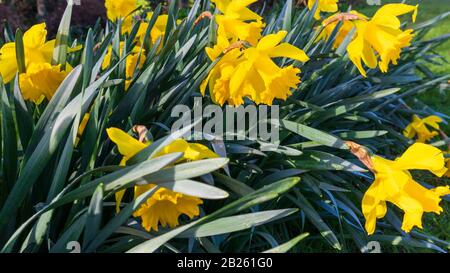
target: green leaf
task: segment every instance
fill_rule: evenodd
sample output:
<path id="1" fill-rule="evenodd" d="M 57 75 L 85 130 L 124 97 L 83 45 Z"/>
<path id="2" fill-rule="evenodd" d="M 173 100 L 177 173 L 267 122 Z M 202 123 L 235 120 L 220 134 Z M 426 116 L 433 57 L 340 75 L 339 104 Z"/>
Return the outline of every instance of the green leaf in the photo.
<path id="1" fill-rule="evenodd" d="M 288 32 L 291 31 L 292 15 L 292 0 L 287 0 L 283 9 L 284 11 L 283 25 L 282 29 L 288 31 Z"/>
<path id="2" fill-rule="evenodd" d="M 182 233 L 177 237 L 185 238 L 194 237 L 206 237 L 235 232 L 259 226 L 270 222 L 275 221 L 288 216 L 298 211 L 298 209 L 283 209 L 281 210 L 273 210 L 239 215 L 235 216 L 225 217 L 215 220 L 205 224 L 199 225 L 186 231 Z"/>
<path id="3" fill-rule="evenodd" d="M 68 253 L 70 249 L 68 249 L 69 242 L 78 242 L 78 240 L 84 228 L 86 222 L 87 216 L 86 210 L 85 212 L 84 210 L 81 214 L 72 225 L 70 225 L 60 237 L 53 247 L 50 249 L 50 253 Z"/>
<path id="4" fill-rule="evenodd" d="M 159 185 L 165 188 L 169 188 L 173 191 L 191 196 L 197 197 L 203 199 L 215 200 L 227 198 L 230 195 L 226 192 L 218 188 L 207 184 L 194 181 L 186 179 L 187 180 L 178 180 L 174 182 L 160 183 Z"/>
<path id="5" fill-rule="evenodd" d="M 216 177 L 218 182 L 224 185 L 240 196 L 245 196 L 254 192 L 256 191 L 242 182 L 239 181 L 228 176 L 223 175 L 215 171 L 214 176 Z"/>
<path id="6" fill-rule="evenodd" d="M 366 172 L 368 171 L 348 161 L 328 153 L 319 151 L 305 151 L 304 154 L 294 159 L 296 165 L 299 169 L 308 170 L 332 170 L 341 171 L 362 172 Z"/>
<path id="7" fill-rule="evenodd" d="M 130 203 L 123 209 L 119 213 L 119 214 L 112 218 L 90 243 L 84 250 L 86 252 L 93 252 L 112 234 L 124 223 L 127 221 L 134 211 L 135 211 L 149 198 L 158 190 L 161 188 L 157 186 L 147 191 L 139 196 Z"/>
<path id="8" fill-rule="evenodd" d="M 303 233 L 295 237 L 289 241 L 283 244 L 269 250 L 262 252 L 265 253 L 285 253 L 287 252 L 295 246 L 302 240 L 309 236 L 309 233 Z"/>
<path id="9" fill-rule="evenodd" d="M 302 124 L 286 120 L 282 120 L 281 125 L 288 130 L 306 138 L 326 146 L 340 149 L 349 150 L 348 146 L 344 142 L 344 141 L 335 136 L 331 135 L 319 130 L 312 128 Z"/>
<path id="10" fill-rule="evenodd" d="M 8 95 L 0 77 L 1 115 L 1 132 L 2 136 L 1 138 L 3 146 L 2 163 L 2 167 L 4 183 L 6 183 L 6 188 L 2 189 L 8 192 L 14 185 L 16 180 L 17 174 L 18 157 L 17 148 L 17 139 L 16 132 L 13 115 L 13 108 L 11 107 Z"/>
<path id="11" fill-rule="evenodd" d="M 387 131 L 379 130 L 375 130 L 369 131 L 371 130 L 367 131 L 351 131 L 340 133 L 339 134 L 340 137 L 346 139 L 368 139 L 385 135 L 389 132 Z"/>
<path id="12" fill-rule="evenodd" d="M 320 232 L 320 233 L 330 244 L 334 248 L 338 250 L 343 249 L 335 234 L 330 228 L 323 220 L 307 199 L 298 191 L 296 191 L 297 198 L 290 196 L 287 197 L 300 208 L 304 212 L 306 216 L 311 222 Z"/>
<path id="13" fill-rule="evenodd" d="M 26 150 L 29 142 L 33 133 L 34 126 L 32 116 L 27 107 L 22 95 L 21 91 L 19 87 L 19 81 L 17 76 L 14 82 L 14 102 L 16 117 L 16 119 L 21 122 L 17 122 L 18 131 L 22 146 L 24 150 Z"/>
<path id="14" fill-rule="evenodd" d="M 15 46 L 16 54 L 17 66 L 19 74 L 24 73 L 26 73 L 26 67 L 25 54 L 23 38 L 23 34 L 22 30 L 18 29 L 17 29 L 15 37 Z"/>
<path id="15" fill-rule="evenodd" d="M 69 0 L 61 20 L 56 36 L 55 47 L 53 53 L 52 61 L 52 65 L 61 65 L 61 69 L 65 71 L 66 63 L 67 53 L 70 31 L 70 25 L 72 13 L 72 2 Z"/>
<path id="16" fill-rule="evenodd" d="M 89 207 L 87 212 L 87 216 L 85 228 L 84 232 L 83 245 L 88 245 L 98 233 L 100 230 L 101 225 L 103 208 L 104 186 L 103 184 L 100 184 L 95 191 L 91 199 Z"/>

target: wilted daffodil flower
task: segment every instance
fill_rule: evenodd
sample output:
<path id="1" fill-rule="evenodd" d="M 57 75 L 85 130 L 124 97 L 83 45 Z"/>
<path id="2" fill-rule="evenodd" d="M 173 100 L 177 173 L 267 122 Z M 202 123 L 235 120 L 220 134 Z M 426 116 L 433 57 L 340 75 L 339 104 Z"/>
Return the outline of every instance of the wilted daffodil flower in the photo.
<path id="1" fill-rule="evenodd" d="M 428 170 L 440 178 L 447 172 L 443 152 L 433 146 L 421 143 L 415 143 L 400 157 L 393 161 L 377 156 L 371 156 L 372 170 L 375 175 L 375 180 L 366 192 L 362 201 L 362 210 L 366 221 L 365 228 L 368 234 L 374 234 L 376 227 L 376 220 L 384 217 L 387 211 L 387 202 L 392 203 L 404 211 L 403 222 L 401 228 L 406 232 L 410 232 L 414 226 L 422 228 L 422 216 L 424 212 L 433 212 L 439 215 L 443 210 L 439 204 L 442 196 L 450 194 L 450 190 L 449 186 L 441 186 L 431 189 L 427 189 L 414 180 L 409 170 Z"/>
<path id="2" fill-rule="evenodd" d="M 440 127 L 439 125 L 442 121 L 441 117 L 435 116 L 429 116 L 421 120 L 417 115 L 413 115 L 412 122 L 404 129 L 403 135 L 413 140 L 417 135 L 417 142 L 425 143 L 433 138 L 439 134 Z M 433 128 L 435 130 L 429 130 Z"/>
<path id="3" fill-rule="evenodd" d="M 215 3 L 217 8 L 222 14 L 215 15 L 215 19 L 220 29 L 226 34 L 228 39 L 231 39 L 233 43 L 238 40 L 246 41 L 255 46 L 257 42 L 261 37 L 261 32 L 264 25 L 262 21 L 262 17 L 250 10 L 247 6 L 253 3 L 257 2 L 257 0 L 211 0 Z"/>
<path id="4" fill-rule="evenodd" d="M 131 53 L 127 56 L 125 61 L 126 63 L 125 73 L 126 73 L 125 89 L 128 89 L 130 85 L 135 72 L 136 68 L 141 68 L 145 61 L 145 50 L 138 47 L 134 47 L 131 51 Z M 102 69 L 107 69 L 110 65 L 113 52 L 112 46 L 109 46 L 102 65 Z M 123 48 L 125 44 L 124 42 L 120 42 L 120 57 L 123 53 Z"/>
<path id="5" fill-rule="evenodd" d="M 412 34 L 413 30 L 409 29 L 403 31 L 400 29 L 401 23 L 397 17 L 404 14 L 412 12 L 412 20 L 415 21 L 417 13 L 418 6 L 414 6 L 403 4 L 387 4 L 380 8 L 370 20 L 358 20 L 354 21 L 357 30 L 355 39 L 348 45 L 347 50 L 350 59 L 355 65 L 363 76 L 366 77 L 366 72 L 362 65 L 362 61 L 368 68 L 376 68 L 378 64 L 380 70 L 384 73 L 388 71 L 388 67 L 391 62 L 395 65 L 400 57 L 400 53 L 402 48 L 409 46 L 413 36 Z"/>
<path id="6" fill-rule="evenodd" d="M 179 225 L 179 216 L 183 214 L 191 218 L 198 216 L 200 212 L 198 206 L 203 203 L 201 199 L 172 191 L 168 189 L 162 188 L 156 191 L 151 197 L 134 212 L 133 216 L 142 218 L 142 226 L 148 231 L 154 230 L 158 231 L 159 224 L 164 227 L 169 226 L 173 228 Z M 182 152 L 184 156 L 179 161 L 194 161 L 209 158 L 215 158 L 219 156 L 203 145 L 194 143 L 189 143 L 182 139 L 178 139 L 167 146 L 155 156 L 156 157 L 171 153 Z M 123 157 L 120 165 L 125 165 L 128 160 L 152 143 L 148 142 L 141 142 L 119 129 L 110 127 L 107 131 L 108 136 L 117 146 L 120 153 Z M 157 185 L 152 184 L 135 186 L 134 191 L 134 199 Z M 121 191 L 116 194 L 117 211 L 119 211 L 121 201 L 124 195 L 125 191 Z"/>
<path id="7" fill-rule="evenodd" d="M 47 32 L 45 23 L 35 25 L 25 32 L 23 37 L 25 64 L 25 72 L 19 74 L 19 84 L 24 99 L 32 101 L 38 104 L 46 97 L 49 101 L 57 89 L 68 73 L 71 69 L 70 65 L 66 63 L 66 69 L 62 70 L 60 65 L 51 65 L 52 56 L 55 43 L 55 39 L 47 42 L 46 41 Z M 0 50 L 0 73 L 5 83 L 10 82 L 18 71 L 16 51 L 16 43 L 6 43 Z"/>
<path id="8" fill-rule="evenodd" d="M 308 0 L 308 7 L 311 11 L 317 1 L 317 8 L 315 12 L 314 17 L 317 21 L 321 18 L 320 15 L 321 12 L 328 12 L 330 13 L 338 11 L 338 0 Z"/>

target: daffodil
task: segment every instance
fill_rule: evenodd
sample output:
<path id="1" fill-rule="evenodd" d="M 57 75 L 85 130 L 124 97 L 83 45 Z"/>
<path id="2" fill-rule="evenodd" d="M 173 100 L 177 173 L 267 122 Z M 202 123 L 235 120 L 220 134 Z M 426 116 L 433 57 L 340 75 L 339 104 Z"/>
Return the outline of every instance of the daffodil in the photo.
<path id="1" fill-rule="evenodd" d="M 380 8 L 370 20 L 358 20 L 354 21 L 356 29 L 356 36 L 352 42 L 348 45 L 347 50 L 350 59 L 355 65 L 363 76 L 366 77 L 366 72 L 362 65 L 362 61 L 368 68 L 375 68 L 379 66 L 380 70 L 384 73 L 388 71 L 388 67 L 391 62 L 395 65 L 400 57 L 400 53 L 403 48 L 409 46 L 413 36 L 411 28 L 404 31 L 400 30 L 401 22 L 397 17 L 404 14 L 412 12 L 412 20 L 415 21 L 417 13 L 418 5 L 414 6 L 403 4 L 387 4 Z"/>
<path id="2" fill-rule="evenodd" d="M 117 21 L 119 19 L 123 19 L 122 27 L 122 31 L 126 33 L 130 31 L 132 27 L 132 17 L 130 17 L 131 13 L 138 8 L 138 2 L 135 0 L 105 0 L 105 7 L 107 12 L 107 16 L 109 20 L 113 21 Z"/>
<path id="3" fill-rule="evenodd" d="M 288 33 L 285 31 L 281 31 L 276 34 L 267 35 L 261 39 L 255 47 L 251 47 L 243 51 L 239 48 L 228 49 L 232 46 L 220 30 L 218 38 L 218 43 L 212 48 L 207 48 L 206 52 L 210 59 L 214 60 L 219 57 L 221 53 L 226 52 L 211 71 L 207 78 L 202 84 L 200 88 L 203 96 L 208 85 L 212 100 L 216 103 L 222 105 L 226 102 L 231 105 L 238 106 L 244 103 L 244 98 L 247 97 L 252 100 L 257 104 L 263 104 L 272 105 L 274 99 L 285 99 L 292 94 L 291 89 L 295 89 L 300 82 L 299 74 L 301 70 L 291 65 L 287 67 L 282 68 L 275 64 L 272 58 L 282 57 L 294 59 L 306 63 L 309 59 L 303 51 L 294 46 L 287 43 L 280 43 Z"/>
<path id="4" fill-rule="evenodd" d="M 65 78 L 70 71 L 70 68 L 61 71 L 61 65 L 53 66 L 48 63 L 31 63 L 27 68 L 26 73 L 21 73 L 19 76 L 19 83 L 22 95 L 25 100 L 29 100 L 34 102 L 39 105 L 45 97 L 49 101 L 53 96 L 57 89 L 61 83 Z"/>
<path id="5" fill-rule="evenodd" d="M 352 10 L 347 13 L 341 13 L 335 14 L 327 18 L 322 22 L 323 30 L 319 35 L 318 40 L 322 39 L 323 40 L 328 40 L 337 26 L 339 22 L 342 22 L 341 26 L 336 35 L 333 44 L 333 48 L 337 48 L 344 40 L 355 27 L 354 20 L 367 20 L 368 18 L 362 14 Z"/>
<path id="6" fill-rule="evenodd" d="M 63 80 L 72 69 L 70 65 L 66 63 L 66 69 L 62 70 L 60 65 L 51 65 L 52 56 L 56 40 L 46 41 L 47 32 L 45 23 L 41 23 L 33 26 L 23 34 L 25 66 L 25 72 L 19 74 L 19 85 L 24 99 L 32 101 L 38 104 L 42 102 L 44 98 L 50 100 Z M 0 50 L 0 73 L 5 83 L 10 82 L 18 72 L 16 49 L 16 43 L 6 43 Z M 78 50 L 78 47 L 70 51 Z"/>
<path id="7" fill-rule="evenodd" d="M 131 52 L 126 58 L 125 63 L 126 61 L 125 74 L 126 74 L 125 89 L 128 89 L 130 85 L 135 72 L 136 68 L 141 68 L 145 62 L 145 50 L 138 47 L 134 47 Z M 110 46 L 107 51 L 102 66 L 103 69 L 107 69 L 110 65 L 113 52 L 112 46 Z M 122 54 L 123 50 L 122 50 L 125 44 L 124 42 L 120 42 L 119 51 L 120 49 L 120 57 Z"/>
<path id="8" fill-rule="evenodd" d="M 46 42 L 47 31 L 45 22 L 33 26 L 23 34 L 23 38 L 25 63 L 27 69 L 32 63 L 49 63 L 51 62 L 55 41 L 53 40 Z M 5 83 L 10 82 L 15 76 L 18 71 L 16 52 L 16 47 L 15 43 L 11 42 L 5 44 L 0 50 L 0 73 Z"/>
<path id="9" fill-rule="evenodd" d="M 231 97 L 229 85 L 231 78 L 234 73 L 237 65 L 243 60 L 239 58 L 242 54 L 240 48 L 235 48 L 224 54 L 224 55 L 213 68 L 206 79 L 201 83 L 200 90 L 204 97 L 208 84 L 209 85 L 210 95 L 214 103 L 222 105 L 228 101 L 231 105 L 239 105 L 243 103 L 243 94 L 237 96 Z M 205 50 L 211 61 L 214 61 L 231 46 L 229 41 L 224 33 L 224 29 L 220 29 L 218 33 L 217 44 L 212 48 L 207 47 Z"/>
<path id="10" fill-rule="evenodd" d="M 292 89 L 295 89 L 300 82 L 300 78 L 298 75 L 301 71 L 297 68 L 291 65 L 283 68 L 279 67 L 271 58 L 283 57 L 305 62 L 309 60 L 308 56 L 300 49 L 288 43 L 281 43 L 287 34 L 287 31 L 279 31 L 278 33 L 265 36 L 258 43 L 256 47 L 250 47 L 244 51 L 244 60 L 239 64 L 231 78 L 230 83 L 230 96 L 233 97 L 239 96 L 243 93 L 257 104 L 263 104 L 272 105 L 274 99 L 280 99 L 284 100 L 292 94 Z"/>
<path id="11" fill-rule="evenodd" d="M 394 204 L 404 212 L 403 222 L 401 227 L 405 232 L 409 232 L 416 226 L 422 229 L 422 216 L 424 212 L 433 212 L 439 215 L 443 210 L 439 204 L 442 196 L 450 194 L 450 190 L 449 186 L 441 186 L 430 189 L 424 187 L 414 180 L 409 170 L 427 170 L 440 177 L 444 175 L 447 171 L 444 159 L 443 152 L 433 146 L 421 143 L 415 143 L 400 157 L 393 161 L 377 156 L 372 156 L 371 159 L 375 176 L 375 180 L 366 192 L 362 201 L 362 210 L 366 221 L 365 228 L 368 234 L 374 234 L 376 227 L 376 220 L 384 217 L 387 211 L 387 202 Z"/>
<path id="12" fill-rule="evenodd" d="M 320 15 L 321 12 L 330 12 L 328 13 L 336 12 L 338 9 L 338 0 L 308 0 L 308 7 L 311 11 L 317 1 L 317 8 L 314 15 L 314 18 L 318 20 L 321 18 Z"/>
<path id="13" fill-rule="evenodd" d="M 257 0 L 212 0 L 212 2 L 216 4 L 217 9 L 222 13 L 215 15 L 215 19 L 219 27 L 226 34 L 228 39 L 231 39 L 233 43 L 238 40 L 245 41 L 255 45 L 261 37 L 262 28 L 264 27 L 264 23 L 262 21 L 262 17 L 250 10 L 247 6 L 253 3 L 257 2 Z"/>
<path id="14" fill-rule="evenodd" d="M 150 39 L 151 45 L 154 45 L 160 38 L 164 38 L 166 33 L 165 34 L 167 27 L 168 19 L 168 15 L 163 14 L 158 16 L 151 30 L 150 31 Z M 140 25 L 136 35 L 136 39 L 137 39 L 139 45 L 143 45 L 146 32 L 149 25 L 147 22 L 143 21 Z M 153 17 L 153 12 L 149 12 L 148 14 L 147 12 L 147 19 L 149 20 Z M 181 24 L 181 20 L 177 20 L 177 24 Z M 159 47 L 160 50 L 163 46 L 161 41 L 161 43 Z"/>
<path id="15" fill-rule="evenodd" d="M 162 188 L 156 191 L 151 197 L 134 212 L 133 216 L 142 218 L 142 226 L 148 231 L 154 230 L 158 231 L 159 224 L 164 227 L 168 225 L 172 228 L 179 224 L 179 217 L 183 214 L 191 218 L 198 216 L 200 212 L 198 206 L 203 203 L 201 199 L 172 191 L 168 189 Z M 193 143 L 189 143 L 182 139 L 177 139 L 166 147 L 155 156 L 156 157 L 171 153 L 182 152 L 183 156 L 179 161 L 194 161 L 209 158 L 219 157 L 204 145 Z M 152 143 L 149 142 L 145 143 L 139 141 L 120 129 L 110 127 L 107 131 L 108 136 L 117 146 L 119 151 L 123 158 L 120 164 L 125 165 L 128 160 Z M 134 187 L 134 198 L 138 198 L 137 197 L 155 186 L 154 184 L 149 184 Z M 120 203 L 124 195 L 124 191 L 116 193 L 116 198 L 117 210 L 119 210 Z"/>
<path id="16" fill-rule="evenodd" d="M 442 122 L 442 120 L 439 116 L 429 116 L 421 120 L 417 115 L 413 115 L 412 122 L 404 129 L 403 135 L 413 140 L 417 135 L 417 141 L 423 143 L 427 142 L 439 134 L 440 125 L 438 124 Z"/>
<path id="17" fill-rule="evenodd" d="M 243 93 L 237 94 L 235 93 L 232 97 L 230 90 L 230 83 L 231 79 L 234 74 L 237 67 L 242 61 L 242 60 L 238 58 L 242 55 L 240 49 L 233 49 L 222 57 L 219 61 L 210 72 L 207 78 L 203 82 L 200 87 L 201 94 L 205 96 L 206 89 L 209 84 L 210 95 L 213 102 L 217 104 L 222 105 L 227 102 L 232 105 L 240 105 L 244 103 L 243 98 L 246 95 Z M 211 52 L 210 54 L 214 56 L 215 54 Z"/>

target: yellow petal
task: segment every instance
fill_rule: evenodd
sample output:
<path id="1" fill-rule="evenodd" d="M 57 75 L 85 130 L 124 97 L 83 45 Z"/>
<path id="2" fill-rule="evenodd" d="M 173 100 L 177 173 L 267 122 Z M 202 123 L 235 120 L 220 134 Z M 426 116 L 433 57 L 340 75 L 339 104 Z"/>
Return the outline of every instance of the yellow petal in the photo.
<path id="1" fill-rule="evenodd" d="M 380 204 L 381 200 L 379 194 L 379 190 L 380 184 L 375 181 L 369 188 L 365 193 L 362 200 L 362 211 L 366 221 L 365 226 L 366 232 L 370 235 L 374 233 L 376 228 L 377 208 Z"/>
<path id="2" fill-rule="evenodd" d="M 24 33 L 23 38 L 24 46 L 28 47 L 29 48 L 38 48 L 45 44 L 47 33 L 46 29 L 46 25 L 45 23 L 41 23 L 33 26 L 28 30 Z"/>
<path id="3" fill-rule="evenodd" d="M 306 62 L 309 61 L 309 58 L 304 51 L 290 44 L 286 43 L 282 43 L 274 48 L 275 49 L 271 50 L 269 55 L 273 58 L 278 57 L 284 57 L 294 59 L 302 62 Z"/>
<path id="4" fill-rule="evenodd" d="M 433 115 L 431 116 L 429 116 L 421 120 L 423 121 L 423 122 L 432 127 L 438 130 L 440 129 L 439 123 L 443 122 L 443 121 L 440 117 Z"/>
<path id="5" fill-rule="evenodd" d="M 404 170 L 413 169 L 428 170 L 432 172 L 436 175 L 440 177 L 444 175 L 446 171 L 445 166 L 445 162 L 443 152 L 437 148 L 433 146 L 421 143 L 415 143 L 406 150 L 404 154 L 395 161 L 395 167 Z"/>
<path id="6" fill-rule="evenodd" d="M 121 202 L 126 191 L 124 190 L 120 190 L 122 191 L 119 191 L 115 193 L 116 207 L 116 213 L 119 213 L 120 212 L 120 208 Z"/>
<path id="7" fill-rule="evenodd" d="M 418 10 L 418 5 L 414 6 L 400 3 L 394 3 L 392 4 L 387 4 L 383 6 L 377 11 L 373 17 L 374 22 L 375 21 L 382 21 L 386 19 L 384 18 L 388 18 L 394 16 L 399 16 L 408 13 L 413 12 L 412 17 L 413 22 L 415 22 Z"/>
<path id="8" fill-rule="evenodd" d="M 128 159 L 129 159 L 147 147 L 147 145 L 138 141 L 138 140 L 129 135 L 125 132 L 117 128 L 109 128 L 108 130 L 107 128 L 107 133 L 112 142 L 114 142 L 117 146 L 120 153 L 121 154 Z"/>
<path id="9" fill-rule="evenodd" d="M 38 104 L 42 101 L 42 97 L 46 97 L 49 101 L 56 91 L 59 86 L 65 78 L 71 69 L 67 67 L 67 71 L 61 71 L 60 66 L 53 66 L 48 63 L 32 63 L 27 69 L 26 73 L 19 74 L 19 83 L 22 94 L 24 99 L 32 101 Z"/>
<path id="10" fill-rule="evenodd" d="M 347 50 L 349 58 L 357 68 L 363 77 L 366 77 L 366 72 L 362 65 L 362 61 L 363 51 L 365 41 L 364 40 L 364 36 L 359 33 L 358 33 L 355 39 L 348 45 Z"/>
<path id="11" fill-rule="evenodd" d="M 404 136 L 408 138 L 413 139 L 415 137 L 416 133 L 416 132 L 413 127 L 412 124 L 410 124 L 404 129 L 403 134 Z"/>
<path id="12" fill-rule="evenodd" d="M 286 37 L 287 33 L 286 31 L 279 31 L 278 33 L 274 34 L 270 34 L 263 37 L 259 42 L 257 46 L 257 49 L 261 51 L 269 51 L 273 49 L 276 46 Z"/>
<path id="13" fill-rule="evenodd" d="M 7 43 L 3 45 L 3 46 L 0 50 L 0 75 L 2 76 L 3 80 L 4 83 L 8 83 L 14 78 L 16 74 L 18 69 L 17 66 L 16 53 L 15 44 L 13 43 Z"/>
<path id="14" fill-rule="evenodd" d="M 211 158 L 217 158 L 218 156 L 217 154 L 213 152 L 207 147 L 201 144 L 195 143 L 189 143 L 188 148 L 184 154 L 184 158 L 194 161 L 199 160 Z"/>

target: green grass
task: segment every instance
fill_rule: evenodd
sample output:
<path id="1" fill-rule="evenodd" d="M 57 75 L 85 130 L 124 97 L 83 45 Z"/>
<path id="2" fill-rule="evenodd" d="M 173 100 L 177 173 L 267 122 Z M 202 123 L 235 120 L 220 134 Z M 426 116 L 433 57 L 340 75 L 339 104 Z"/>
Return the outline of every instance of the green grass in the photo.
<path id="1" fill-rule="evenodd" d="M 450 115 L 450 91 L 448 88 L 444 90 L 435 89 L 427 93 L 419 95 L 419 99 L 436 110 L 445 114 Z M 450 1 L 444 0 L 430 0 L 425 3 L 421 4 L 421 12 L 418 20 L 423 21 L 434 17 L 445 12 L 450 11 Z M 450 40 L 449 40 L 436 49 L 438 53 L 448 61 L 446 62 L 442 61 L 441 65 L 432 65 L 431 68 L 435 73 L 442 74 L 450 74 Z M 450 16 L 442 21 L 439 25 L 430 30 L 426 37 L 431 39 L 446 34 L 450 33 Z M 443 127 L 447 134 L 450 133 L 450 125 Z"/>

